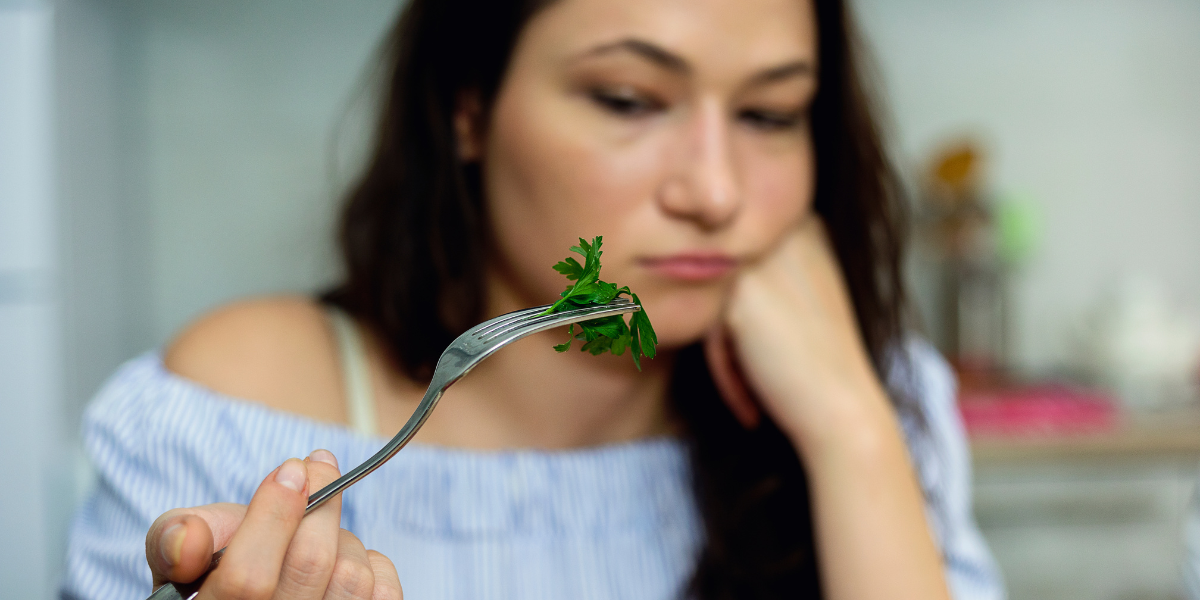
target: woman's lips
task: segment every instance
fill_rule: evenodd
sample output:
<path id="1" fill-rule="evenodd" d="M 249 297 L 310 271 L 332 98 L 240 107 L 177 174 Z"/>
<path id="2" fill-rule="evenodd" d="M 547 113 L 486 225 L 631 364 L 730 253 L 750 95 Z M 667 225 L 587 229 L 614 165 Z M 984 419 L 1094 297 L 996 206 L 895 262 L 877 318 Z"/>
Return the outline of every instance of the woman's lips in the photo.
<path id="1" fill-rule="evenodd" d="M 724 277 L 735 269 L 738 264 L 737 260 L 726 255 L 714 254 L 685 253 L 664 257 L 642 259 L 642 264 L 656 274 L 673 279 L 687 281 L 704 281 Z"/>

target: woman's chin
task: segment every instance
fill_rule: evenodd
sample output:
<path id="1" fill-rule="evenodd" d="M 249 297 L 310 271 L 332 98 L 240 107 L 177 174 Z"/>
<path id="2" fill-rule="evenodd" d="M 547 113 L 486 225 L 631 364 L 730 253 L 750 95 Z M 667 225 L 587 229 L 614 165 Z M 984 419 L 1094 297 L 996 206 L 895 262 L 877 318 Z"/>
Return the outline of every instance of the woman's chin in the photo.
<path id="1" fill-rule="evenodd" d="M 686 298 L 673 297 L 659 298 L 652 302 L 642 298 L 658 339 L 660 349 L 666 351 L 677 350 L 702 340 L 705 336 L 720 319 L 721 302 L 719 298 L 698 298 L 694 297 Z"/>

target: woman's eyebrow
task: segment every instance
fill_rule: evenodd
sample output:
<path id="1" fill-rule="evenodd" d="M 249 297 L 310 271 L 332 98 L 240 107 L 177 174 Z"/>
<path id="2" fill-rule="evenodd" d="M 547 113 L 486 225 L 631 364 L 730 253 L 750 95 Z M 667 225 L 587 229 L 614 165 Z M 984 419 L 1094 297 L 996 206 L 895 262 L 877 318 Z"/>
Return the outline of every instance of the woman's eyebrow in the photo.
<path id="1" fill-rule="evenodd" d="M 812 62 L 804 59 L 800 59 L 777 66 L 769 68 L 756 74 L 750 79 L 750 83 L 759 85 L 771 83 L 797 76 L 801 77 L 812 76 L 816 74 L 816 70 Z"/>
<path id="2" fill-rule="evenodd" d="M 649 41 L 636 38 L 626 38 L 597 46 L 578 55 L 577 59 L 591 57 L 621 51 L 631 52 L 665 69 L 685 75 L 691 73 L 691 67 L 685 58 Z M 749 83 L 753 85 L 772 83 L 793 77 L 814 75 L 816 70 L 812 62 L 806 59 L 798 59 L 758 72 L 750 78 Z"/>
<path id="3" fill-rule="evenodd" d="M 583 58 L 606 54 L 618 51 L 627 51 L 632 52 L 668 70 L 683 74 L 689 73 L 691 69 L 686 60 L 680 56 L 651 42 L 634 38 L 626 38 L 615 42 L 603 44 L 581 53 L 578 58 Z"/>

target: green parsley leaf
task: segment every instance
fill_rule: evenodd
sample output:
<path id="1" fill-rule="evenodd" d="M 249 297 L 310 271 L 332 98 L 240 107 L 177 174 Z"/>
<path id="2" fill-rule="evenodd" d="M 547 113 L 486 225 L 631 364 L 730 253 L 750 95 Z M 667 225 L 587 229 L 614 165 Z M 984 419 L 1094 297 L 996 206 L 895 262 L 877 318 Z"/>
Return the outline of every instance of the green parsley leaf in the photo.
<path id="1" fill-rule="evenodd" d="M 578 246 L 571 246 L 571 251 L 582 256 L 584 260 L 582 264 L 573 257 L 569 257 L 553 266 L 554 270 L 564 275 L 570 281 L 574 281 L 560 295 L 560 299 L 544 313 L 549 314 L 566 309 L 608 304 L 622 295 L 628 295 L 642 309 L 632 314 L 627 325 L 622 315 L 612 315 L 578 323 L 579 333 L 575 332 L 576 324 L 569 326 L 567 341 L 553 347 L 558 352 L 567 352 L 575 340 L 584 342 L 581 349 L 594 355 L 610 352 L 618 356 L 629 350 L 635 365 L 641 370 L 641 357 L 653 359 L 656 354 L 657 337 L 639 298 L 627 286 L 621 287 L 599 279 L 602 236 L 596 236 L 590 243 L 580 237 Z"/>
<path id="2" fill-rule="evenodd" d="M 566 276 L 568 280 L 578 280 L 583 271 L 583 267 L 579 264 L 577 260 L 572 257 L 569 257 L 553 266 L 556 271 Z"/>

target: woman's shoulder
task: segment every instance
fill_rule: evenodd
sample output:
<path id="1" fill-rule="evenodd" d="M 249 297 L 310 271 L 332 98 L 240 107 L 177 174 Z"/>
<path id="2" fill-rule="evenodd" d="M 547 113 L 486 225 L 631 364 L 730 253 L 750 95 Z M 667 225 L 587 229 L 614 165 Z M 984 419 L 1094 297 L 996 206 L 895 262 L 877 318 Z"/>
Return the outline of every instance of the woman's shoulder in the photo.
<path id="1" fill-rule="evenodd" d="M 320 421 L 341 423 L 345 421 L 340 370 L 335 342 L 326 310 L 312 299 L 299 296 L 276 296 L 238 301 L 214 310 L 190 324 L 168 344 L 163 353 L 163 364 L 167 371 L 226 397 L 258 403 L 273 409 L 297 414 Z"/>
<path id="2" fill-rule="evenodd" d="M 264 474 L 289 457 L 304 456 L 316 448 L 326 448 L 345 462 L 362 461 L 378 448 L 377 441 L 363 437 L 323 416 L 313 405 L 333 403 L 340 412 L 341 397 L 335 353 L 322 338 L 327 319 L 319 305 L 303 299 L 281 298 L 241 302 L 213 311 L 186 328 L 165 350 L 148 352 L 122 365 L 89 403 L 82 422 L 84 444 L 93 465 L 104 482 L 102 494 L 116 494 L 121 506 L 137 512 L 144 528 L 157 515 L 170 508 L 224 501 L 247 502 Z M 331 355 L 322 361 L 321 350 Z"/>

